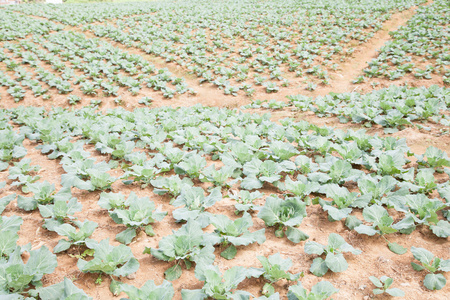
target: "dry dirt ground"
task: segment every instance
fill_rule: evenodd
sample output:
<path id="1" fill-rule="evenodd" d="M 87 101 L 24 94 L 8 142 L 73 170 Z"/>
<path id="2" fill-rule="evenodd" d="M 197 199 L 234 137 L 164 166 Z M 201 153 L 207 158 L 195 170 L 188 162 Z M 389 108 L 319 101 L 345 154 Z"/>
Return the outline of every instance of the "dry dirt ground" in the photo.
<path id="1" fill-rule="evenodd" d="M 379 277 L 386 274 L 394 279 L 394 286 L 406 291 L 406 299 L 449 299 L 450 284 L 440 291 L 429 291 L 422 286 L 425 273 L 414 271 L 409 263 L 414 260 L 410 252 L 400 256 L 389 251 L 383 238 L 363 236 L 346 229 L 342 222 L 328 222 L 326 213 L 317 204 L 307 207 L 307 216 L 299 228 L 310 236 L 312 240 L 325 244 L 329 233 L 338 232 L 351 245 L 363 251 L 361 255 L 346 255 L 350 268 L 341 274 L 329 272 L 321 279 L 308 272 L 314 256 L 304 254 L 304 242 L 293 244 L 285 238 L 276 238 L 272 228 L 266 228 L 267 241 L 261 246 L 256 244 L 238 248 L 238 255 L 230 262 L 220 256 L 221 248 L 216 250 L 216 264 L 223 270 L 236 265 L 248 267 L 261 265 L 256 257 L 260 255 L 268 256 L 280 252 L 283 257 L 290 257 L 294 263 L 291 272 L 295 273 L 303 271 L 305 275 L 301 280 L 304 286 L 309 288 L 320 280 L 328 280 L 340 291 L 333 299 L 389 299 L 384 296 L 374 296 L 372 291 L 374 287 L 368 279 L 371 275 Z M 276 94 L 268 95 L 258 90 L 253 99 L 274 99 L 287 102 L 285 96 L 300 93 L 310 96 L 324 95 L 330 92 L 372 91 L 369 82 L 357 85 L 351 83 L 372 58 L 376 57 L 377 51 L 389 38 L 388 32 L 405 24 L 414 13 L 415 7 L 401 13 L 395 14 L 369 42 L 357 46 L 352 58 L 342 64 L 340 70 L 332 74 L 330 87 L 319 86 L 314 92 L 307 91 L 296 83 Z M 133 191 L 140 197 L 147 196 L 169 214 L 164 220 L 154 225 L 155 237 L 149 237 L 142 233 L 129 245 L 140 264 L 139 272 L 123 281 L 139 287 L 148 280 L 155 280 L 158 285 L 162 282 L 164 272 L 171 264 L 156 259 L 150 255 L 142 253 L 145 247 L 157 247 L 160 239 L 180 227 L 171 217 L 173 207 L 168 203 L 170 198 L 154 194 L 150 188 L 140 189 L 137 185 L 126 186 L 119 180 L 113 184 L 113 191 L 128 194 Z M 164 65 L 155 58 L 148 57 L 157 67 L 164 66 L 176 75 L 184 76 L 199 93 L 195 96 L 183 96 L 170 100 L 154 97 L 153 106 L 188 106 L 198 103 L 209 106 L 237 108 L 250 102 L 250 98 L 227 96 L 212 86 L 198 86 L 196 79 L 185 74 L 180 68 L 173 65 Z M 54 284 L 66 277 L 73 279 L 75 284 L 96 299 L 121 299 L 113 296 L 109 290 L 110 279 L 104 276 L 102 285 L 94 284 L 97 275 L 80 273 L 76 265 L 77 259 L 68 254 L 79 254 L 76 249 L 58 255 L 58 266 L 53 274 L 44 276 L 44 285 Z M 81 220 L 88 219 L 100 224 L 91 238 L 98 240 L 110 237 L 112 245 L 119 245 L 113 237 L 125 228 L 114 223 L 106 211 L 98 206 L 99 192 L 88 192 L 73 188 L 72 193 L 83 205 L 83 211 L 75 215 Z M 46 244 L 50 249 L 55 246 L 60 238 L 57 234 L 42 228 L 43 220 L 38 211 L 26 213 L 13 202 L 5 209 L 4 216 L 18 215 L 25 219 L 20 231 L 19 245 L 31 242 L 34 249 Z M 420 228 L 409 235 L 390 234 L 390 240 L 408 248 L 412 246 L 427 248 L 440 258 L 450 259 L 449 239 L 437 238 L 427 228 Z M 405 138 L 413 153 L 421 154 L 431 145 L 446 150 L 450 149 L 450 136 L 439 136 L 439 125 L 431 124 L 432 132 L 422 131 L 415 128 L 408 128 L 395 134 L 398 138 Z M 42 167 L 38 175 L 60 188 L 60 178 L 64 171 L 57 160 L 50 160 L 35 149 L 36 143 L 26 140 L 25 145 L 28 150 L 26 157 Z M 271 112 L 274 121 L 287 117 L 307 120 L 315 124 L 343 128 L 359 129 L 360 125 L 340 124 L 335 118 L 319 118 L 310 113 L 299 113 L 285 109 Z M 48 101 L 36 100 L 31 95 L 18 104 L 7 98 L 5 90 L 1 89 L 3 109 L 21 105 L 43 106 L 48 109 L 54 106 L 68 107 L 66 96 L 56 94 Z M 181 278 L 173 282 L 177 299 L 181 299 L 180 289 L 197 289 L 203 286 L 194 276 L 194 270 L 184 270 Z M 212 208 L 209 212 L 234 217 L 234 201 L 226 198 Z M 262 280 L 250 279 L 240 284 L 239 288 L 259 296 L 264 284 Z M 275 284 L 275 289 L 285 298 L 290 283 L 282 281 Z M 132 109 L 138 105 L 135 97 L 123 98 L 125 108 Z M 264 228 L 264 223 L 254 215 L 252 231 Z M 104 98 L 102 109 L 115 108 L 112 98 Z M 9 186 L 0 196 L 10 193 L 22 194 L 19 189 Z M 417 80 L 409 84 L 430 86 L 434 81 Z M 367 131 L 371 134 L 384 135 L 381 128 L 374 127 Z M 92 154 L 100 161 L 108 158 L 97 153 L 92 148 Z M 391 82 L 377 79 L 380 88 L 388 86 Z M 0 171 L 0 181 L 7 180 L 8 173 Z M 266 195 L 273 193 L 270 189 L 262 189 Z M 89 103 L 89 98 L 84 100 L 78 107 Z M 268 110 L 251 110 L 255 112 L 264 113 Z M 117 177 L 122 173 L 117 170 L 113 175 Z M 264 200 L 260 199 L 255 203 L 263 205 Z M 205 229 L 212 232 L 211 225 Z M 390 211 L 395 220 L 395 211 Z M 395 83 L 402 84 L 402 80 Z"/>

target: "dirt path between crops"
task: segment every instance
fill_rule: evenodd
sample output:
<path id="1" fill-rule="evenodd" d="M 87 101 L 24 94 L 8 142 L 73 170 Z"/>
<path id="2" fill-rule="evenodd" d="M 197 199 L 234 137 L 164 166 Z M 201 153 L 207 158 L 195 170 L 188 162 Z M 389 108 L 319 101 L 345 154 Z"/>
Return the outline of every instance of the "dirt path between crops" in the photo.
<path id="1" fill-rule="evenodd" d="M 354 57 L 342 64 L 340 74 L 333 79 L 332 83 L 334 92 L 347 92 L 355 88 L 353 84 L 351 88 L 349 85 L 356 77 L 362 74 L 362 70 L 367 67 L 370 61 L 378 56 L 380 50 L 391 38 L 389 34 L 391 32 L 397 30 L 402 26 L 406 25 L 408 21 L 415 13 L 417 7 L 413 7 L 398 14 L 393 15 L 374 36 L 366 43 L 356 49 L 354 53 Z"/>
<path id="2" fill-rule="evenodd" d="M 340 64 L 340 70 L 332 75 L 331 84 L 327 87 L 322 88 L 317 90 L 314 96 L 321 95 L 325 95 L 331 92 L 339 93 L 356 91 L 360 92 L 363 91 L 365 92 L 373 89 L 369 82 L 358 84 L 353 84 L 352 81 L 356 79 L 359 75 L 363 75 L 363 69 L 368 67 L 368 62 L 377 57 L 381 48 L 391 39 L 389 33 L 398 29 L 406 24 L 416 12 L 418 6 L 414 6 L 409 9 L 399 13 L 393 14 L 389 20 L 384 23 L 382 28 L 368 41 L 359 46 L 356 47 L 352 57 L 345 62 Z M 393 83 L 392 81 L 380 79 L 376 80 L 381 83 L 378 87 L 379 88 L 394 84 L 399 85 L 405 83 L 400 80 Z M 422 85 L 429 86 L 434 82 L 423 80 Z M 421 5 L 429 5 L 433 2 L 431 0 Z"/>
<path id="3" fill-rule="evenodd" d="M 99 39 L 110 43 L 111 45 L 129 53 L 139 55 L 159 69 L 167 69 L 176 76 L 184 78 L 189 87 L 193 88 L 197 92 L 197 96 L 178 95 L 168 101 L 167 99 L 161 98 L 153 102 L 154 106 L 169 106 L 174 107 L 183 106 L 192 106 L 199 103 L 210 106 L 223 107 L 237 97 L 226 95 L 215 86 L 211 84 L 199 84 L 199 79 L 193 74 L 189 74 L 186 69 L 174 63 L 168 63 L 162 58 L 147 53 L 141 49 L 132 46 L 130 47 L 126 46 L 119 42 L 117 42 L 110 38 L 97 36 L 93 33 L 89 31 L 84 31 L 77 27 L 71 26 L 66 26 L 65 30 L 68 30 L 80 33 L 88 38 L 95 39 Z M 123 96 L 125 103 L 127 100 Z"/>

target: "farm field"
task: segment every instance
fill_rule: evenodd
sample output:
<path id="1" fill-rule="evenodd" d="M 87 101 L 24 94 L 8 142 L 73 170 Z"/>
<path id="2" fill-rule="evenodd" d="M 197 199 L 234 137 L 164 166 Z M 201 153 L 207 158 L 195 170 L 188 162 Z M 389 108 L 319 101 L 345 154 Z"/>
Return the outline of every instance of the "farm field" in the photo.
<path id="1" fill-rule="evenodd" d="M 380 1 L 358 0 L 288 1 L 206 1 L 188 0 L 168 2 L 65 4 L 25 4 L 0 7 L 0 299 L 392 299 L 448 299 L 450 263 L 450 157 L 449 27 L 450 9 L 447 1 L 402 0 Z"/>

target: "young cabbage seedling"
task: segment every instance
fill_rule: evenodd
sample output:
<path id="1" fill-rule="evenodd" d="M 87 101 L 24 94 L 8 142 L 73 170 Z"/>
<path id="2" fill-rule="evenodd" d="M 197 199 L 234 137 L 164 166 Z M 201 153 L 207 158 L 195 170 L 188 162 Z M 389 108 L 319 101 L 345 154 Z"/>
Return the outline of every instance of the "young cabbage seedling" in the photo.
<path id="1" fill-rule="evenodd" d="M 206 240 L 213 245 L 220 244 L 227 249 L 221 252 L 221 256 L 227 259 L 231 259 L 234 258 L 237 252 L 236 246 L 245 246 L 256 242 L 260 244 L 264 243 L 266 239 L 265 234 L 265 228 L 259 230 L 254 232 L 251 232 L 247 229 L 253 225 L 252 218 L 248 213 L 244 213 L 243 217 L 239 218 L 234 221 L 223 215 L 213 215 L 210 219 L 211 222 L 216 228 L 214 232 L 207 235 Z"/>
<path id="2" fill-rule="evenodd" d="M 389 288 L 392 284 L 393 283 L 393 279 L 389 277 L 385 276 L 378 278 L 374 276 L 369 277 L 370 281 L 378 288 L 373 289 L 373 293 L 376 295 L 386 293 L 393 297 L 404 297 L 405 295 L 404 291 L 400 289 L 396 288 Z"/>
<path id="3" fill-rule="evenodd" d="M 38 175 L 34 176 L 31 174 L 36 174 L 40 169 L 40 165 L 31 165 L 31 159 L 27 158 L 23 158 L 20 162 L 15 162 L 14 165 L 9 168 L 9 174 L 8 179 L 15 181 L 10 185 L 15 186 L 23 186 L 21 191 L 26 192 L 27 188 L 26 186 L 35 182 L 41 178 Z"/>
<path id="4" fill-rule="evenodd" d="M 444 167 L 450 167 L 450 160 L 448 156 L 447 157 L 447 153 L 435 147 L 431 146 L 429 147 L 428 147 L 423 155 L 416 155 L 416 156 L 419 166 L 434 168 L 436 171 L 442 173 L 444 169 Z"/>
<path id="5" fill-rule="evenodd" d="M 82 206 L 80 202 L 74 197 L 70 198 L 66 197 L 59 197 L 54 200 L 54 204 L 38 205 L 39 210 L 41 215 L 44 219 L 45 225 L 44 223 L 43 227 L 51 231 L 55 231 L 54 228 L 65 223 L 66 222 L 70 222 L 76 219 L 73 214 L 82 210 Z"/>
<path id="6" fill-rule="evenodd" d="M 47 247 L 43 246 L 36 250 L 30 250 L 32 244 L 28 244 L 28 246 L 23 247 L 17 246 L 9 254 L 7 258 L 1 258 L 0 263 L 0 295 L 7 295 L 11 293 L 10 297 L 6 296 L 7 299 L 25 299 L 21 294 L 24 294 L 31 286 L 38 287 L 42 286 L 41 280 L 44 275 L 52 273 L 58 265 L 56 256 L 49 251 Z M 29 252 L 29 258 L 25 264 L 21 256 L 24 251 Z M 5 298 L 4 296 L 0 298 Z"/>
<path id="7" fill-rule="evenodd" d="M 69 279 L 65 277 L 63 281 L 53 285 L 45 287 L 39 287 L 35 290 L 29 290 L 29 294 L 37 299 L 71 299 L 69 298 L 80 300 L 92 300 L 93 298 L 87 295 L 83 290 L 79 288 Z"/>
<path id="8" fill-rule="evenodd" d="M 194 261 L 197 264 L 201 263 L 212 264 L 215 258 L 214 253 L 214 247 L 206 241 L 201 225 L 196 221 L 191 219 L 177 231 L 170 235 L 163 237 L 159 243 L 159 249 L 145 247 L 144 253 L 150 254 L 159 260 L 168 261 L 176 261 L 176 264 L 165 271 L 164 273 L 167 280 L 172 281 L 178 279 L 182 274 L 182 270 L 180 264 L 183 260 L 188 270 Z"/>
<path id="9" fill-rule="evenodd" d="M 150 181 L 151 184 L 154 188 L 154 193 L 161 195 L 168 194 L 173 197 L 178 197 L 185 186 L 189 187 L 193 187 L 193 181 L 188 177 L 184 177 L 182 180 L 178 175 L 174 175 L 170 177 L 165 177 L 159 176 L 154 179 Z M 174 198 L 170 201 L 172 205 Z"/>
<path id="10" fill-rule="evenodd" d="M 450 272 L 450 260 L 442 260 L 429 251 L 423 248 L 411 247 L 411 251 L 415 259 L 419 261 L 422 264 L 418 264 L 414 262 L 411 262 L 413 269 L 417 271 L 426 270 L 430 273 L 426 275 L 423 283 L 426 288 L 432 290 L 439 290 L 443 288 L 446 284 L 446 278 L 441 273 L 435 274 L 437 271 Z"/>
<path id="11" fill-rule="evenodd" d="M 273 255 L 268 257 L 260 256 L 257 257 L 261 263 L 263 267 L 261 268 L 252 268 L 248 269 L 249 276 L 257 278 L 263 276 L 265 280 L 270 281 L 264 285 L 262 292 L 264 295 L 269 296 L 275 293 L 275 290 L 272 284 L 282 279 L 285 279 L 289 281 L 294 281 L 298 279 L 303 276 L 303 272 L 295 274 L 291 273 L 287 271 L 292 267 L 292 260 L 289 258 L 283 259 L 279 253 Z"/>
<path id="12" fill-rule="evenodd" d="M 275 234 L 278 237 L 283 237 L 286 233 L 287 238 L 294 243 L 298 243 L 309 238 L 309 236 L 296 228 L 302 221 L 306 214 L 306 204 L 301 201 L 299 197 L 288 197 L 285 201 L 273 195 L 266 198 L 266 202 L 259 212 L 258 217 L 262 219 L 267 226 L 273 226 L 277 227 Z"/>
<path id="13" fill-rule="evenodd" d="M 174 289 L 172 283 L 165 280 L 163 282 L 161 285 L 156 285 L 153 280 L 149 280 L 140 288 L 136 288 L 135 286 L 119 282 L 117 282 L 117 288 L 114 294 L 116 296 L 121 292 L 126 293 L 129 298 L 120 298 L 126 300 L 144 300 L 149 299 L 168 300 L 172 300 L 174 296 Z"/>
<path id="14" fill-rule="evenodd" d="M 323 209 L 328 212 L 328 221 L 338 221 L 344 218 L 348 218 L 351 212 L 353 207 L 363 208 L 367 203 L 369 201 L 362 201 L 361 197 L 358 197 L 358 194 L 354 192 L 349 192 L 347 188 L 338 186 L 337 184 L 329 184 L 325 187 L 326 195 L 327 197 L 332 199 L 332 201 L 326 201 L 320 198 L 319 203 Z"/>
<path id="15" fill-rule="evenodd" d="M 232 199 L 236 200 L 238 203 L 234 204 L 236 209 L 235 214 L 237 215 L 241 212 L 245 212 L 257 210 L 260 207 L 252 203 L 255 199 L 262 198 L 265 194 L 258 191 L 252 192 L 251 192 L 244 190 L 239 191 L 241 192 L 232 191 L 232 194 L 227 195 Z"/>
<path id="16" fill-rule="evenodd" d="M 407 249 L 400 245 L 394 242 L 391 242 L 383 235 L 397 232 L 400 230 L 407 230 L 412 227 L 414 227 L 414 222 L 413 218 L 406 218 L 399 222 L 393 225 L 393 218 L 389 216 L 389 215 L 386 209 L 380 205 L 377 204 L 364 208 L 363 212 L 363 216 L 366 221 L 374 223 L 372 226 L 361 224 L 355 227 L 355 231 L 361 234 L 365 234 L 371 236 L 377 234 L 381 236 L 388 244 L 389 249 L 393 252 L 397 254 L 403 254 L 407 252 Z"/>
<path id="17" fill-rule="evenodd" d="M 326 281 L 321 281 L 314 285 L 309 293 L 302 285 L 300 281 L 296 285 L 290 286 L 287 296 L 289 300 L 323 300 L 327 299 L 340 290 L 335 288 L 330 282 Z"/>
<path id="18" fill-rule="evenodd" d="M 222 196 L 220 188 L 214 188 L 208 196 L 205 196 L 203 188 L 197 187 L 184 186 L 183 190 L 180 194 L 171 204 L 176 207 L 178 206 L 185 205 L 173 211 L 173 218 L 179 222 L 184 221 L 191 219 L 195 220 L 204 228 L 210 224 L 210 220 L 211 214 L 205 210 L 208 208 L 213 206 L 216 202 L 221 200 Z"/>
<path id="19" fill-rule="evenodd" d="M 69 224 L 57 225 L 52 229 L 60 235 L 68 238 L 59 240 L 58 244 L 53 248 L 53 253 L 59 253 L 64 251 L 68 249 L 73 245 L 80 246 L 85 245 L 86 239 L 90 237 L 94 231 L 98 226 L 96 222 L 85 220 L 84 222 L 76 221 L 73 222 L 76 227 Z M 79 229 L 78 232 L 76 226 Z"/>
<path id="20" fill-rule="evenodd" d="M 306 254 L 326 255 L 325 259 L 318 257 L 314 259 L 312 264 L 310 270 L 314 275 L 321 277 L 326 274 L 329 269 L 334 272 L 340 272 L 344 271 L 348 268 L 348 264 L 343 254 L 345 252 L 349 252 L 357 255 L 361 254 L 362 251 L 354 248 L 349 244 L 339 235 L 335 233 L 331 233 L 328 238 L 328 245 L 324 246 L 316 242 L 310 241 L 306 242 L 304 249 Z"/>
<path id="21" fill-rule="evenodd" d="M 47 181 L 42 182 L 36 182 L 27 186 L 28 191 L 35 193 L 32 197 L 26 197 L 19 195 L 17 201 L 18 207 L 27 211 L 31 211 L 35 209 L 40 205 L 45 205 L 54 203 L 55 199 L 70 199 L 72 195 L 70 188 L 66 187 L 61 188 L 57 193 L 55 190 L 55 185 L 51 184 Z"/>
<path id="22" fill-rule="evenodd" d="M 129 244 L 137 234 L 139 230 L 144 230 L 147 235 L 152 236 L 154 235 L 153 229 L 151 224 L 157 221 L 161 221 L 167 214 L 167 212 L 163 212 L 158 209 L 155 209 L 155 204 L 146 197 L 139 198 L 133 191 L 126 200 L 122 194 L 102 193 L 98 205 L 109 210 L 109 213 L 112 219 L 118 224 L 122 224 L 128 227 L 127 229 L 116 235 L 116 240 L 124 244 Z"/>
<path id="23" fill-rule="evenodd" d="M 96 283 L 101 283 L 102 279 L 101 278 L 102 274 L 106 274 L 110 276 L 112 280 L 110 289 L 114 290 L 117 283 L 112 276 L 120 277 L 124 277 L 136 272 L 139 268 L 139 263 L 135 258 L 129 247 L 121 244 L 116 247 L 109 245 L 109 238 L 98 242 L 91 239 L 86 239 L 85 242 L 87 248 L 94 250 L 93 259 L 88 261 L 81 258 L 78 259 L 77 265 L 80 270 L 85 273 L 99 273 L 99 277 L 97 278 Z"/>
<path id="24" fill-rule="evenodd" d="M 247 300 L 253 295 L 248 292 L 236 289 L 239 284 L 248 277 L 247 270 L 241 266 L 235 266 L 227 270 L 222 274 L 217 266 L 201 264 L 196 266 L 195 275 L 197 279 L 204 282 L 202 289 L 190 290 L 186 290 L 184 289 L 181 291 L 182 299 L 238 299 Z"/>

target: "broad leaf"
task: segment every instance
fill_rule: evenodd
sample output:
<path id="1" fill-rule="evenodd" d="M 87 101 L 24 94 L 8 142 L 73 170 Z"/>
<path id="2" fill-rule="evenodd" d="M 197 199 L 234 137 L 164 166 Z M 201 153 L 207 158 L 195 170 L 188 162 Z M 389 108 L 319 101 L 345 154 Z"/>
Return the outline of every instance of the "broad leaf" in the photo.
<path id="1" fill-rule="evenodd" d="M 404 247 L 394 242 L 391 242 L 387 244 L 389 248 L 392 252 L 400 255 L 404 254 L 408 251 L 407 248 Z"/>
<path id="2" fill-rule="evenodd" d="M 175 280 L 181 277 L 182 273 L 182 270 L 180 265 L 176 264 L 168 269 L 164 272 L 165 278 L 166 280 L 171 281 Z"/>
<path id="3" fill-rule="evenodd" d="M 446 278 L 441 274 L 427 274 L 425 277 L 424 281 L 424 285 L 427 289 L 432 290 L 439 290 L 443 288 L 446 284 Z"/>

